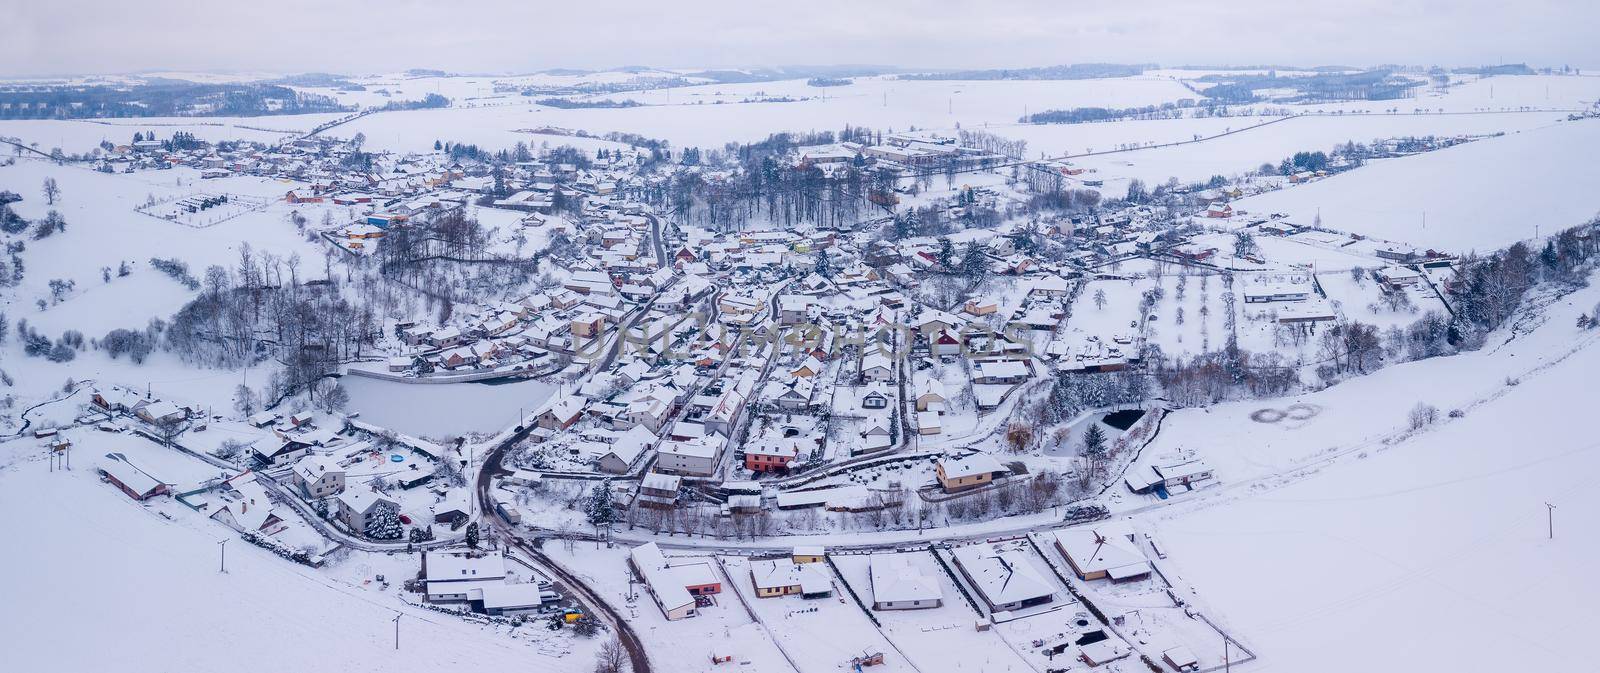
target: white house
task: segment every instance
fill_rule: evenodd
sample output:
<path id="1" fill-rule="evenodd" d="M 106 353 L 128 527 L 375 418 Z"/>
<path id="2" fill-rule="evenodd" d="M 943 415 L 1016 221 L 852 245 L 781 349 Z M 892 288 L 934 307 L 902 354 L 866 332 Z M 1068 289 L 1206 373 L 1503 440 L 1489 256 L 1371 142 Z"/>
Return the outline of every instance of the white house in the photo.
<path id="1" fill-rule="evenodd" d="M 331 457 L 316 455 L 309 455 L 295 462 L 292 472 L 292 480 L 301 490 L 305 497 L 311 500 L 318 500 L 337 495 L 343 491 L 345 484 L 345 470 Z"/>
<path id="2" fill-rule="evenodd" d="M 696 602 L 694 597 L 671 568 L 658 546 L 652 542 L 635 548 L 630 552 L 629 561 L 667 620 L 678 620 L 696 615 Z"/>
<path id="3" fill-rule="evenodd" d="M 380 504 L 386 504 L 398 510 L 398 505 L 393 500 L 382 494 L 367 488 L 343 490 L 336 498 L 339 519 L 351 530 L 360 533 L 364 533 L 373 514 Z"/>
<path id="4" fill-rule="evenodd" d="M 942 603 L 942 590 L 936 573 L 927 566 L 928 555 L 920 552 L 907 553 L 881 553 L 871 555 L 869 578 L 872 590 L 873 610 L 884 610 L 921 609 L 939 607 Z"/>
<path id="5" fill-rule="evenodd" d="M 992 612 L 1005 612 L 1052 602 L 1055 598 L 1055 586 L 1047 580 L 1027 551 L 1002 543 L 998 544 L 977 544 L 957 549 L 953 553 L 958 568 L 963 576 L 976 590 Z"/>
<path id="6" fill-rule="evenodd" d="M 1152 567 L 1127 534 L 1097 529 L 1065 529 L 1055 533 L 1055 546 L 1081 580 L 1091 580 L 1108 578 L 1116 582 L 1131 581 L 1148 577 Z"/>
<path id="7" fill-rule="evenodd" d="M 715 436 L 703 436 L 689 441 L 667 441 L 662 443 L 657 451 L 656 469 L 666 472 L 695 476 L 710 476 L 714 474 L 719 461 L 723 444 L 722 438 Z"/>

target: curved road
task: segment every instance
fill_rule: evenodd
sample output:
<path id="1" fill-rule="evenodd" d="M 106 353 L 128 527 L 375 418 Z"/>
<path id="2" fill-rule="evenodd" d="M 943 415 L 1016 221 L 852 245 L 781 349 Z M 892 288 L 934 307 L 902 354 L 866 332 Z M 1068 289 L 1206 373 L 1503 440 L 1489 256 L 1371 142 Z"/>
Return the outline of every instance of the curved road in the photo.
<path id="1" fill-rule="evenodd" d="M 492 521 L 495 534 L 508 547 L 514 547 L 524 553 L 540 568 L 557 578 L 615 634 L 628 655 L 633 673 L 651 673 L 651 666 L 643 645 L 630 625 L 616 610 L 580 580 L 540 551 L 537 540 L 531 543 L 510 533 L 513 526 L 495 506 L 491 492 L 493 475 L 509 473 L 502 464 L 505 451 L 527 435 L 534 425 L 518 429 L 499 442 L 485 455 L 476 478 L 475 491 L 482 515 Z"/>

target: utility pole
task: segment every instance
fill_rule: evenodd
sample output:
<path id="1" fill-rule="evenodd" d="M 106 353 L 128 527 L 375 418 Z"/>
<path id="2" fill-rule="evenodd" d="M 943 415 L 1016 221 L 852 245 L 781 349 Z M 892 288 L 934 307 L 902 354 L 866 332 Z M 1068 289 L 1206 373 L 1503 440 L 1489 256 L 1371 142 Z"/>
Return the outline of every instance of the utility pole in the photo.
<path id="1" fill-rule="evenodd" d="M 397 613 L 393 620 L 395 627 L 395 649 L 400 650 L 400 633 L 399 626 L 402 613 Z"/>
<path id="2" fill-rule="evenodd" d="M 1225 671 L 1231 672 L 1231 654 L 1229 646 L 1230 643 L 1228 638 L 1224 633 L 1225 659 Z"/>
<path id="3" fill-rule="evenodd" d="M 1554 504 L 1544 503 L 1547 508 L 1547 522 L 1548 538 L 1553 540 L 1553 511 L 1555 508 Z"/>
<path id="4" fill-rule="evenodd" d="M 219 555 L 220 553 L 219 562 L 219 573 L 226 573 L 225 558 L 225 547 L 227 539 L 219 540 Z"/>

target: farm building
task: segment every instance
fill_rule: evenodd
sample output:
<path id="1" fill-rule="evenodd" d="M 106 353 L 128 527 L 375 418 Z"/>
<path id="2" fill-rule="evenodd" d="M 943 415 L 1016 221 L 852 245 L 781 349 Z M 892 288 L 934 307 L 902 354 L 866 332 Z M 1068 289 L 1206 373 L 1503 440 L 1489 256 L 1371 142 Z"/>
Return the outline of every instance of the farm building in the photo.
<path id="1" fill-rule="evenodd" d="M 97 468 L 104 479 L 121 490 L 130 497 L 136 500 L 143 501 L 155 496 L 170 493 L 170 486 L 164 483 L 144 470 L 124 460 L 107 459 Z"/>

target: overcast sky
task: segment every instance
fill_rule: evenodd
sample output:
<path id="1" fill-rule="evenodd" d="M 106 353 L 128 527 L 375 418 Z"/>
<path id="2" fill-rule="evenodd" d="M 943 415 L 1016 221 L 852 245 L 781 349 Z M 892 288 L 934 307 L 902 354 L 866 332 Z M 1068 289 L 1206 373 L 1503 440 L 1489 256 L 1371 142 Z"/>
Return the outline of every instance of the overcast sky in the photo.
<path id="1" fill-rule="evenodd" d="M 1506 62 L 1600 67 L 1594 29 L 1600 22 L 1600 0 L 1212 0 L 1136 0 L 1125 2 L 1058 0 L 991 0 L 980 2 L 837 0 L 721 0 L 552 2 L 532 0 L 0 0 L 0 76 L 117 73 L 157 70 L 373 73 L 415 68 L 492 73 L 524 72 L 554 67 L 599 68 L 627 65 L 671 67 L 728 67 L 800 64 L 874 64 L 924 68 L 989 68 L 1096 62 L 1183 64 L 1376 64 L 1469 65 Z"/>

